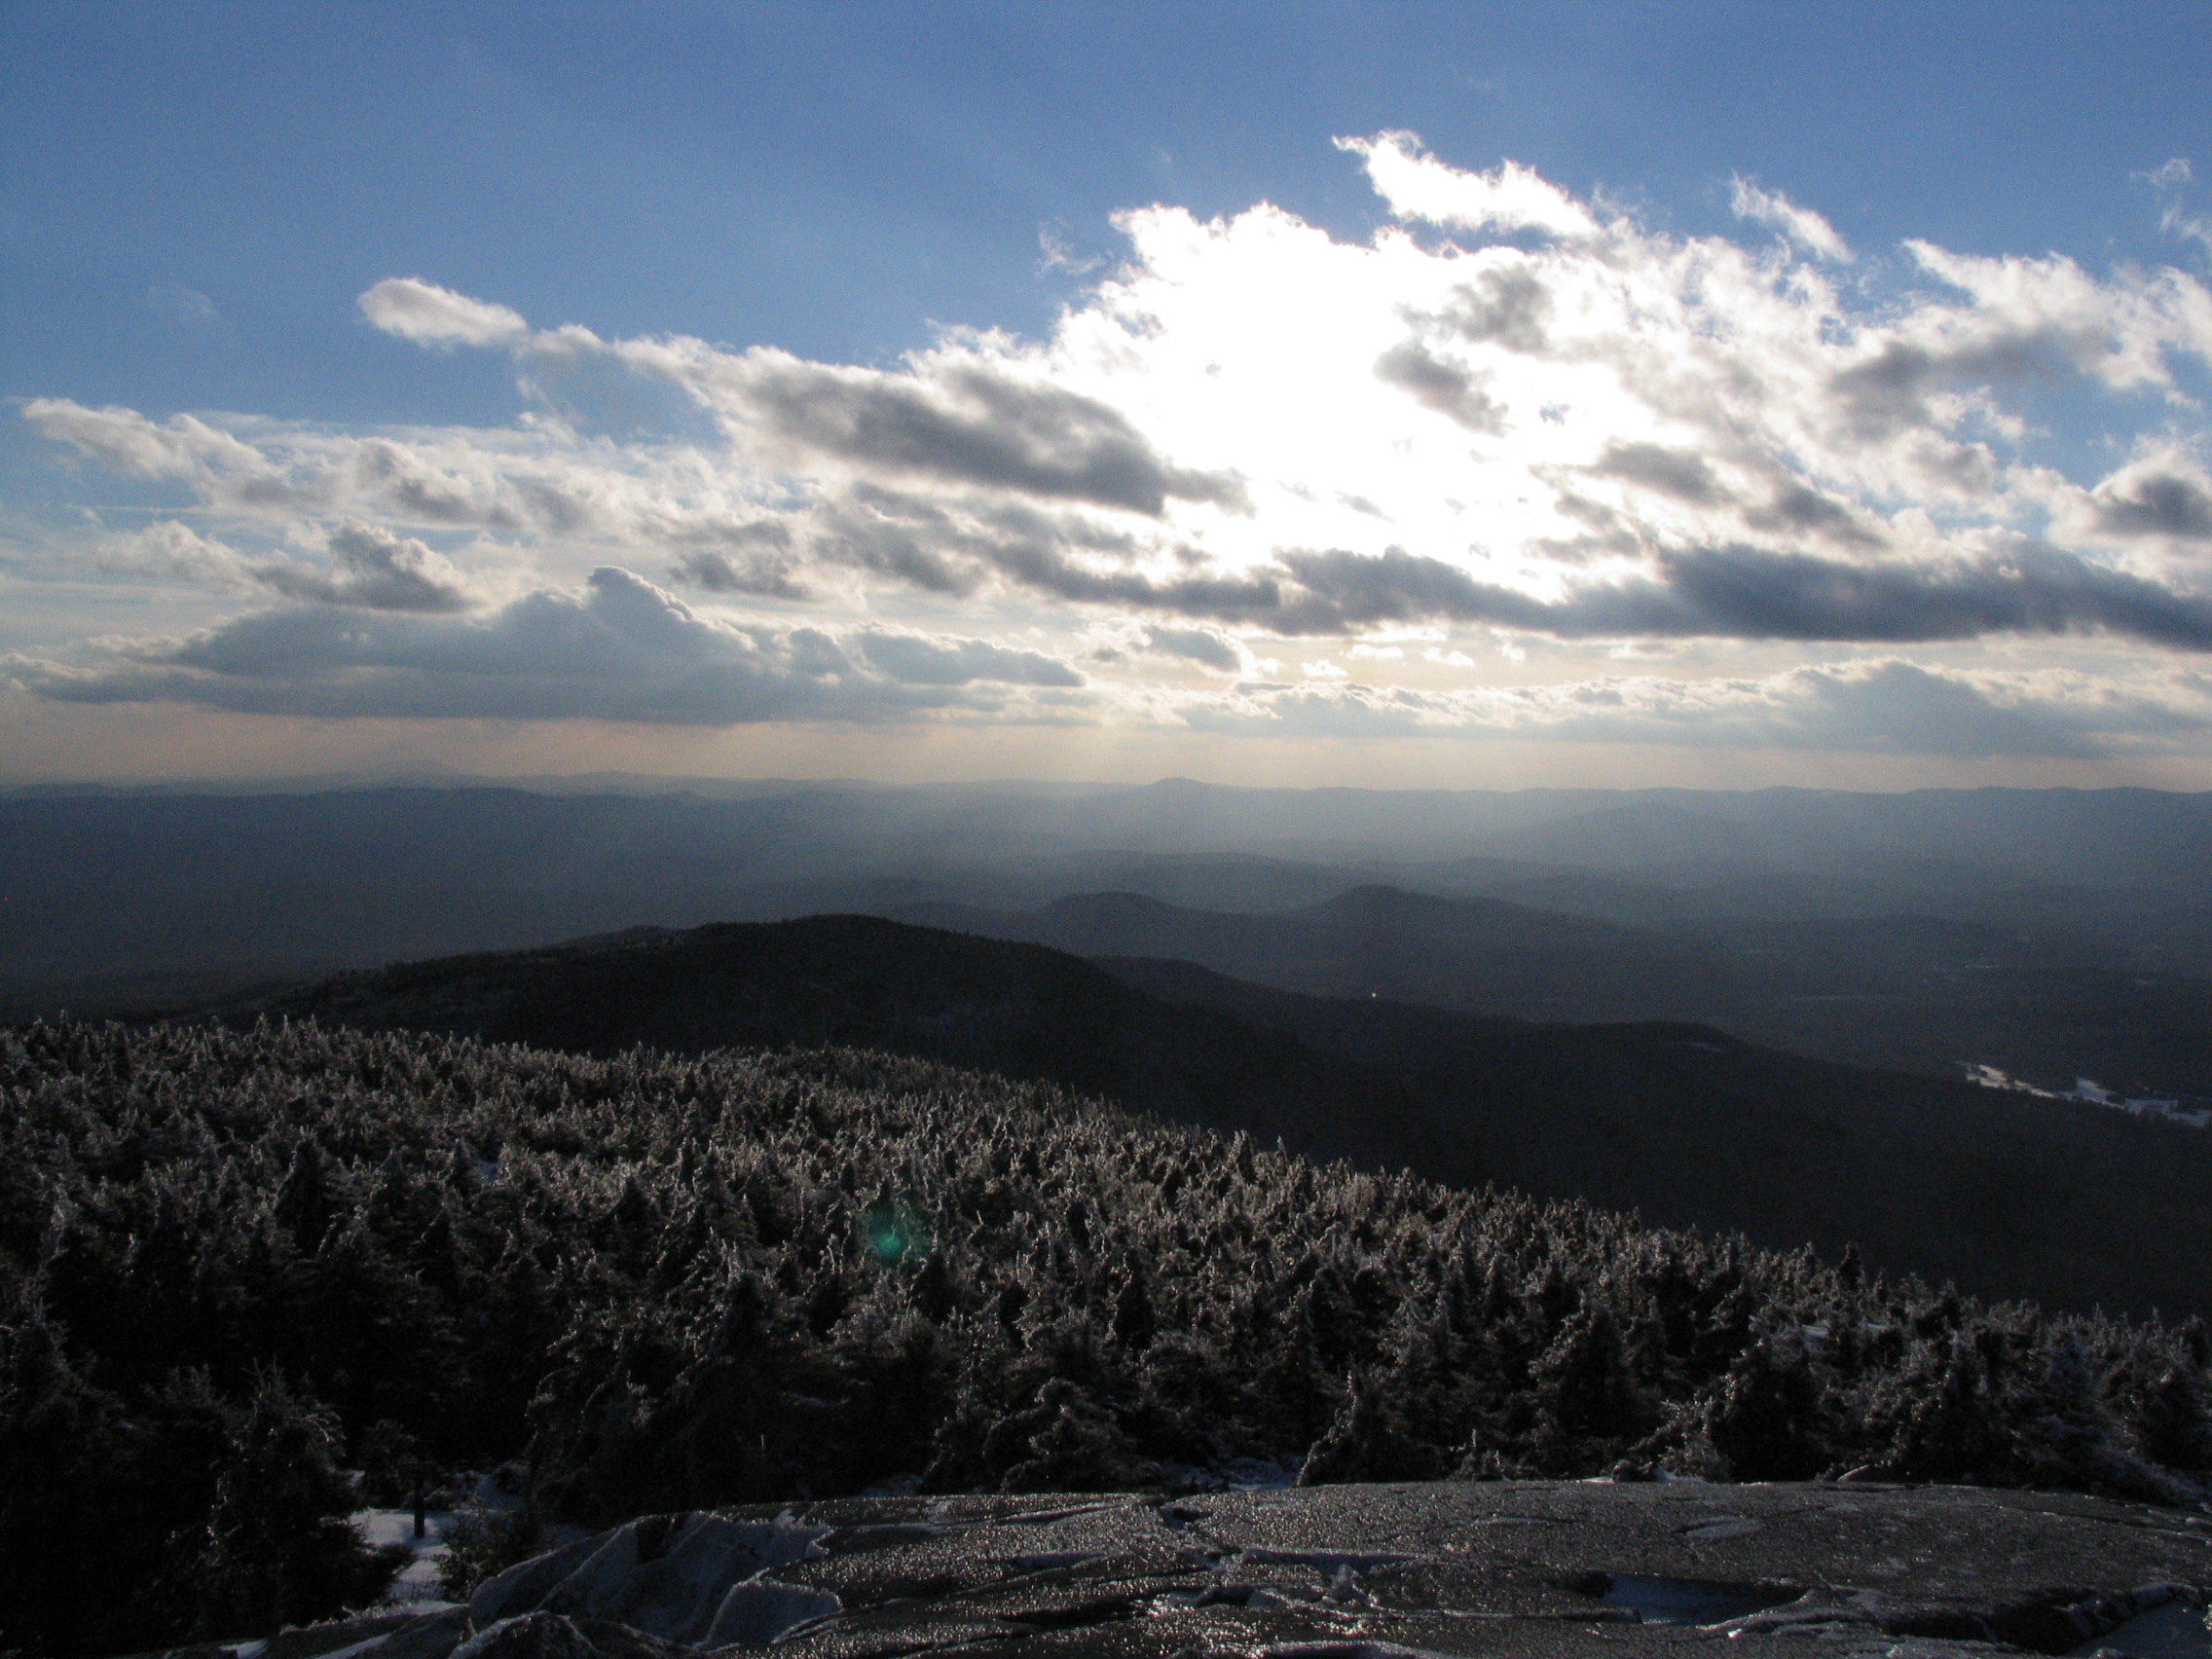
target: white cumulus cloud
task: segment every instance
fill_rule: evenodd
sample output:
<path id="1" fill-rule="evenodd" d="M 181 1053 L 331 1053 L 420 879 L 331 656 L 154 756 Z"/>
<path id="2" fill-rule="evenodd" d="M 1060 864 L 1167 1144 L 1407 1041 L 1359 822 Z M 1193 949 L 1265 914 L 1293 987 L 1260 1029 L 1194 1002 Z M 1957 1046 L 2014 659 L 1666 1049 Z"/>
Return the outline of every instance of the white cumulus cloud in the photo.
<path id="1" fill-rule="evenodd" d="M 480 301 L 415 277 L 383 279 L 359 296 L 359 309 L 368 321 L 384 332 L 423 345 L 462 345 L 479 347 L 519 343 L 529 335 L 529 325 L 520 313 L 503 305 Z"/>

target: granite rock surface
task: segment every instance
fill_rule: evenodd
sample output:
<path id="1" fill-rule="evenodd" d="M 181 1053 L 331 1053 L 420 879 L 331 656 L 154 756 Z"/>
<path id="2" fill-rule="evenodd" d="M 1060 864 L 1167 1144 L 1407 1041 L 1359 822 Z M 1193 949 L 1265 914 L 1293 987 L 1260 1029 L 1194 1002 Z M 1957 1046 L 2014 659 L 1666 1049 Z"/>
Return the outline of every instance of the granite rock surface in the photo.
<path id="1" fill-rule="evenodd" d="M 1129 1495 L 863 1498 L 642 1518 L 506 1570 L 461 1606 L 289 1631 L 259 1647 L 179 1649 L 179 1659 L 682 1659 L 772 1646 L 788 1659 L 894 1659 L 925 1653 L 1014 1659 L 1408 1659 L 1414 1655 L 1691 1656 L 1923 1659 L 1987 1653 L 2131 1653 L 2142 1659 L 2212 1654 L 2205 1619 L 2212 1575 L 2212 1515 L 2064 1494 L 1936 1487 L 1500 1482 L 1221 1493 L 1174 1499 Z"/>

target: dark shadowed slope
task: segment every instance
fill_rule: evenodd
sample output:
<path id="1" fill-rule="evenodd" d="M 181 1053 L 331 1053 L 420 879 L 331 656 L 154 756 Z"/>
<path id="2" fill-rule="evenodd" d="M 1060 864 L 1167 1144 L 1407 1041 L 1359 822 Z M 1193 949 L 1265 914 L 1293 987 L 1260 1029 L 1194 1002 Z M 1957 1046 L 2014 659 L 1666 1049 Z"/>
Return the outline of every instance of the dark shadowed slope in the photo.
<path id="1" fill-rule="evenodd" d="M 1113 973 L 1055 951 L 854 916 L 606 939 L 524 953 L 456 958 L 349 976 L 254 1005 L 259 1010 L 373 1028 L 418 1028 L 606 1053 L 638 1043 L 685 1052 L 724 1046 L 837 1043 L 942 1059 L 1021 1078 L 1047 1078 L 1174 1118 L 1284 1138 L 1293 1148 L 1470 1183 L 1490 1180 L 1747 1234 L 1778 1248 L 1813 1241 L 1832 1252 L 1856 1238 L 1873 1264 L 2063 1306 L 2212 1311 L 2212 1134 L 2138 1123 L 2115 1113 L 1777 1054 L 1692 1026 L 1540 1026 L 1373 1000 L 1305 998 L 1223 978 L 1186 963 L 1112 962 Z"/>
<path id="2" fill-rule="evenodd" d="M 2129 1095 L 2212 1095 L 2212 981 L 2060 929 L 2027 933 L 1975 921 L 1905 915 L 1682 921 L 1664 927 L 1630 925 L 1483 898 L 1448 898 L 1369 883 L 1299 909 L 1260 915 L 1183 907 L 1130 893 L 1075 894 L 1029 912 L 925 903 L 899 912 L 912 920 L 1050 944 L 1079 954 L 1186 959 L 1235 977 L 1320 996 L 1372 996 L 1495 1015 L 1592 1022 L 1672 1019 L 1718 1025 L 1745 1038 L 1845 1063 L 1958 1078 L 1958 1062 L 1991 1065 L 2061 1090 L 2087 1075 Z"/>
<path id="3" fill-rule="evenodd" d="M 1412 1111 L 1406 1091 L 1392 1082 L 1212 1012 L 1165 1005 L 1084 961 L 1056 951 L 858 916 L 819 916 L 792 922 L 718 925 L 675 933 L 647 929 L 528 951 L 455 957 L 347 975 L 243 1005 L 240 1012 L 312 1017 L 360 1028 L 432 1031 L 602 1054 L 638 1045 L 690 1054 L 717 1048 L 837 1045 L 880 1050 L 1062 1085 L 1175 1118 L 1372 1163 L 1438 1168 L 1464 1182 L 1483 1179 L 1479 1161 L 1459 1138 Z"/>
<path id="4" fill-rule="evenodd" d="M 2001 1296 L 2030 1297 L 2062 1306 L 2212 1312 L 2212 1134 L 2094 1107 L 1803 1058 L 1739 1042 L 1708 1027 L 1659 1023 L 1606 1027 L 1537 1025 L 1370 999 L 1318 999 L 1235 981 L 1185 963 L 1113 960 L 1102 965 L 1161 999 L 1213 1010 L 1295 1038 L 1317 1052 L 1391 1075 L 1475 1145 L 1495 1175 L 1539 1196 L 1577 1197 L 1667 1224 L 1737 1229 L 1778 1246 L 1809 1240 L 1830 1254 L 1855 1238 L 1869 1258 Z"/>

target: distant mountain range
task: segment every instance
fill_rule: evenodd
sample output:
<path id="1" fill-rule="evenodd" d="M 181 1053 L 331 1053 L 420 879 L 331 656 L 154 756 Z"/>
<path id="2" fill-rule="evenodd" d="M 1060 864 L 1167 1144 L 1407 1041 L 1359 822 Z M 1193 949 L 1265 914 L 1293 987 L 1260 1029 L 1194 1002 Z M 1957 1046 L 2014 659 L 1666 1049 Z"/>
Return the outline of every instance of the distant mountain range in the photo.
<path id="1" fill-rule="evenodd" d="M 460 786 L 228 794 L 37 790 L 0 795 L 0 1019 L 59 1011 L 141 1014 L 345 969 L 470 950 L 521 948 L 642 924 L 671 927 L 849 911 L 931 921 L 1075 951 L 1183 957 L 1237 977 L 1312 994 L 1396 997 L 1467 1012 L 1558 1020 L 1686 1019 L 1819 1057 L 1950 1077 L 1968 1062 L 2061 1090 L 2085 1076 L 2127 1096 L 2212 1096 L 2212 795 L 2150 792 L 1405 792 L 1245 790 L 1204 786 L 715 784 L 691 792 L 613 778 L 597 793 Z"/>
<path id="2" fill-rule="evenodd" d="M 1296 1150 L 1473 1185 L 1489 1182 L 1641 1212 L 1648 1221 L 1736 1230 L 1776 1248 L 1810 1242 L 1832 1255 L 1856 1239 L 1873 1265 L 2058 1306 L 2212 1312 L 2212 1135 L 2099 1109 L 1781 1054 L 1690 1023 L 1540 1024 L 1417 1006 L 1391 995 L 1309 996 L 1239 981 L 1188 963 L 1118 956 L 1093 964 L 1049 948 L 856 915 L 625 934 L 523 952 L 465 956 L 355 973 L 226 1005 L 224 1018 L 307 1017 L 371 1029 L 421 1029 L 606 1053 L 639 1044 L 686 1053 L 726 1046 L 839 1044 L 925 1056 L 1107 1096 L 1162 1116 L 1283 1140 Z M 1367 893 L 1322 908 L 1349 928 L 1397 903 Z M 1118 901 L 1068 910 L 1141 919 L 1151 911 Z M 1512 929 L 1514 915 L 1473 910 Z"/>

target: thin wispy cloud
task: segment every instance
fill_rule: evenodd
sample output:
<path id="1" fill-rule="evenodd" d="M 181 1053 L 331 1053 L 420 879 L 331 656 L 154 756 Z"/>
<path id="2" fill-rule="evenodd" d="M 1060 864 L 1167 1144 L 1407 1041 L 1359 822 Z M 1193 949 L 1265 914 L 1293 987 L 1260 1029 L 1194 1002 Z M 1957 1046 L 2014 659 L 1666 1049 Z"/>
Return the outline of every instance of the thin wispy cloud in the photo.
<path id="1" fill-rule="evenodd" d="M 1736 216 L 1779 229 L 1798 248 L 1825 260 L 1847 263 L 1855 257 L 1844 240 L 1821 214 L 1793 203 L 1780 193 L 1764 190 L 1740 175 L 1731 180 L 1731 207 Z"/>
<path id="2" fill-rule="evenodd" d="M 2143 176 L 2157 194 L 2161 203 L 2160 226 L 2167 234 L 2197 241 L 2208 253 L 2212 253 L 2212 217 L 2191 202 L 2191 188 L 2194 184 L 2194 171 L 2190 158 L 2175 157 Z"/>

